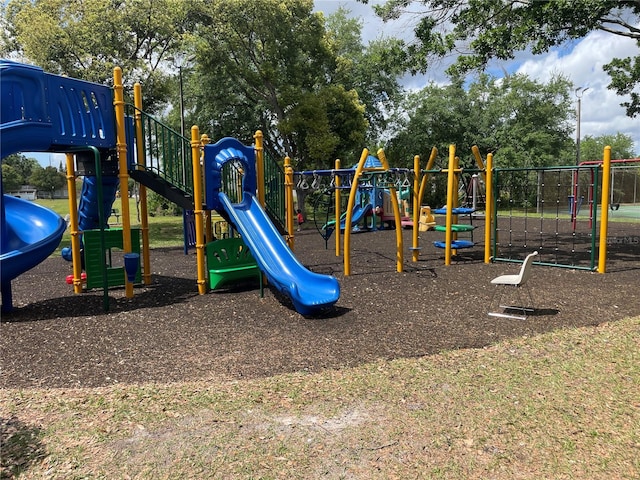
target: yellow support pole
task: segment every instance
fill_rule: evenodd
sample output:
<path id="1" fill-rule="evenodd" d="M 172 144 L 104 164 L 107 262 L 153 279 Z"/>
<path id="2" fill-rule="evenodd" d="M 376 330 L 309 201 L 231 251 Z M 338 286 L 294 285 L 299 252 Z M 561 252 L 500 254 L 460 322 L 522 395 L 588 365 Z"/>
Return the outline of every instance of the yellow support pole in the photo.
<path id="1" fill-rule="evenodd" d="M 294 173 L 290 157 L 286 156 L 284 160 L 285 186 L 285 197 L 287 237 L 287 243 L 290 249 L 293 251 L 295 242 L 294 237 L 294 206 L 293 197 L 294 177 Z"/>
<path id="2" fill-rule="evenodd" d="M 77 198 L 75 184 L 76 174 L 75 176 L 74 159 L 73 154 L 66 153 L 67 186 L 69 198 L 68 198 L 70 221 L 69 225 L 71 237 L 72 260 L 73 272 L 73 278 L 74 294 L 82 293 L 83 290 L 81 277 L 82 273 L 82 267 L 80 245 L 80 233 L 78 227 L 78 221 Z"/>
<path id="3" fill-rule="evenodd" d="M 494 215 L 493 210 L 493 154 L 489 153 L 487 156 L 486 169 L 486 179 L 485 183 L 486 193 L 485 218 L 485 240 L 484 263 L 490 263 L 491 259 L 491 236 L 493 219 Z"/>
<path id="4" fill-rule="evenodd" d="M 457 189 L 455 189 L 455 167 L 456 163 L 455 150 L 455 145 L 449 145 L 449 156 L 447 192 L 446 230 L 445 245 L 445 265 L 450 265 L 451 263 L 452 250 L 451 246 L 452 238 L 452 223 L 453 218 L 452 211 L 454 207 L 454 194 L 457 195 Z"/>
<path id="5" fill-rule="evenodd" d="M 424 192 L 426 188 L 426 183 L 430 174 L 426 173 L 422 178 L 419 191 L 419 197 L 418 195 L 420 205 L 421 205 L 424 197 Z M 433 147 L 428 161 L 425 170 L 430 170 L 432 169 L 436 159 L 438 151 L 436 147 Z"/>
<path id="6" fill-rule="evenodd" d="M 606 273 L 607 246 L 608 224 L 608 217 L 610 194 L 611 168 L 611 147 L 609 146 L 604 147 L 603 166 L 602 193 L 601 196 L 601 215 L 600 234 L 599 253 L 598 272 L 602 274 Z"/>
<path id="7" fill-rule="evenodd" d="M 203 210 L 202 207 L 203 203 L 202 184 L 202 176 L 200 162 L 200 152 L 201 142 L 199 128 L 194 125 L 191 129 L 191 148 L 194 192 L 194 206 L 195 228 L 196 240 L 197 280 L 198 290 L 199 294 L 206 294 L 206 279 L 205 266 L 206 262 L 205 255 Z"/>
<path id="8" fill-rule="evenodd" d="M 335 231 L 336 235 L 335 244 L 335 250 L 336 256 L 340 256 L 341 242 L 340 222 L 341 210 L 341 190 L 340 188 L 341 184 L 341 180 L 340 175 L 336 173 L 334 181 L 335 189 Z M 341 162 L 338 158 L 335 161 L 335 169 L 336 171 L 340 169 Z"/>
<path id="9" fill-rule="evenodd" d="M 119 169 L 120 191 L 122 216 L 123 238 L 123 253 L 132 253 L 130 216 L 128 186 L 128 179 L 127 150 L 125 128 L 125 114 L 124 107 L 125 105 L 123 92 L 122 71 L 120 67 L 114 67 L 114 102 L 116 125 L 116 136 L 117 134 L 116 147 L 119 164 Z M 128 281 L 126 274 L 124 274 L 125 288 L 125 297 L 130 298 L 134 297 L 133 284 Z"/>
<path id="10" fill-rule="evenodd" d="M 418 229 L 419 223 L 420 197 L 419 199 L 420 183 L 420 159 L 419 155 L 414 155 L 414 175 L 413 198 L 413 220 L 412 243 L 412 261 L 417 262 L 419 258 L 419 247 L 418 243 L 419 239 Z"/>
<path id="11" fill-rule="evenodd" d="M 143 282 L 146 286 L 151 284 L 150 249 L 148 212 L 147 197 L 147 187 L 141 184 L 139 186 L 139 199 L 141 222 L 142 244 L 142 260 Z M 145 162 L 145 153 L 141 113 L 142 109 L 142 92 L 140 83 L 134 83 L 134 90 L 135 121 L 136 139 L 136 148 L 138 165 L 144 166 Z"/>
<path id="12" fill-rule="evenodd" d="M 478 148 L 475 144 L 472 148 L 472 152 L 476 161 L 476 163 L 478 167 L 481 171 L 485 185 L 486 185 L 486 169 Z"/>
<path id="13" fill-rule="evenodd" d="M 365 147 L 362 152 L 352 183 L 348 202 L 345 223 L 344 246 L 344 275 L 348 277 L 351 273 L 350 262 L 350 247 L 351 225 L 356 194 L 358 187 L 358 181 L 364 167 L 364 164 L 369 152 Z M 340 229 L 340 219 L 336 217 L 336 228 Z"/>
<path id="14" fill-rule="evenodd" d="M 265 192 L 265 181 L 264 158 L 263 138 L 263 134 L 261 130 L 257 130 L 254 136 L 255 144 L 256 165 L 257 183 L 257 193 L 259 202 L 263 207 L 266 205 Z"/>
<path id="15" fill-rule="evenodd" d="M 393 209 L 396 227 L 396 244 L 397 248 L 396 255 L 396 266 L 399 273 L 403 271 L 403 240 L 400 210 L 395 187 L 391 187 L 389 190 Z M 377 155 L 383 166 L 384 170 L 389 170 L 389 164 L 383 149 L 378 149 Z"/>

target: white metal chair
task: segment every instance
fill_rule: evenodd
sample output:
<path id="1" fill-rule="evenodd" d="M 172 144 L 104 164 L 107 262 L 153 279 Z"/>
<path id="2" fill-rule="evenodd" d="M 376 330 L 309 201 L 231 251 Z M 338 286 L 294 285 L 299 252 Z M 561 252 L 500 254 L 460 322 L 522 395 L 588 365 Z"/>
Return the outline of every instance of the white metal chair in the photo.
<path id="1" fill-rule="evenodd" d="M 518 274 L 504 275 L 499 276 L 493 279 L 490 283 L 496 286 L 490 304 L 490 310 L 488 314 L 492 316 L 525 320 L 528 312 L 534 312 L 533 301 L 529 288 L 525 285 L 531 276 L 531 268 L 534 257 L 538 255 L 537 251 L 527 255 L 523 262 Z M 504 305 L 502 301 L 504 297 L 508 292 L 508 287 L 513 287 L 516 289 L 521 306 L 509 305 Z M 498 312 L 491 311 L 494 304 L 494 300 L 498 291 L 500 294 L 497 304 L 504 311 Z M 528 297 L 528 305 L 523 300 L 522 289 L 526 290 Z M 516 315 L 508 311 L 521 311 L 522 315 Z"/>

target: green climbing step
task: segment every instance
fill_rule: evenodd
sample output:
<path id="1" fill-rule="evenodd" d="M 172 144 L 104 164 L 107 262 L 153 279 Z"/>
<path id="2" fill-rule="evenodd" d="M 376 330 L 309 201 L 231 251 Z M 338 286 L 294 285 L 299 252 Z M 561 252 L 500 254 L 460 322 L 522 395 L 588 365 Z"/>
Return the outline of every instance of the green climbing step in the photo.
<path id="1" fill-rule="evenodd" d="M 451 226 L 451 231 L 456 232 L 467 232 L 472 231 L 476 228 L 475 227 L 471 225 L 459 224 L 455 224 Z M 434 230 L 444 232 L 446 232 L 446 226 L 444 225 L 436 225 L 435 227 L 434 225 Z"/>

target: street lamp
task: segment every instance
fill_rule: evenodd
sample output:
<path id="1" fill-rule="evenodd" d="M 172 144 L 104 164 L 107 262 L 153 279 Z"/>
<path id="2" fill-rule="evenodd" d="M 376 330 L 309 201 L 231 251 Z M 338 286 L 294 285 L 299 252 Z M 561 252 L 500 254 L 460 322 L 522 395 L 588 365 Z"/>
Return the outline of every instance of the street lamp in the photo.
<path id="1" fill-rule="evenodd" d="M 577 116 L 576 139 L 576 165 L 580 165 L 580 142 L 581 134 L 580 136 L 581 114 L 581 99 L 583 95 L 590 87 L 580 87 L 576 88 L 574 93 L 577 99 Z"/>

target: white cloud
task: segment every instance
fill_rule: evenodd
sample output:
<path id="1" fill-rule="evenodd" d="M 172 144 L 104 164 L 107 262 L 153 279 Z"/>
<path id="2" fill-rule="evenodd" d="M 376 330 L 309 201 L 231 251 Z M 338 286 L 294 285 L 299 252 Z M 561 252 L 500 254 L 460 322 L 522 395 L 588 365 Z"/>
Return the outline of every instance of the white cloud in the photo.
<path id="1" fill-rule="evenodd" d="M 578 87 L 588 88 L 582 96 L 581 107 L 581 136 L 596 136 L 621 132 L 634 139 L 636 153 L 640 152 L 640 119 L 627 118 L 625 109 L 619 104 L 629 98 L 619 96 L 607 88 L 610 82 L 609 75 L 601 68 L 615 58 L 623 58 L 637 55 L 637 45 L 633 40 L 598 31 L 594 32 L 575 44 L 571 50 L 556 49 L 548 54 L 529 58 L 521 64 L 516 71 L 539 81 L 543 81 L 558 73 L 564 74 Z"/>
<path id="2" fill-rule="evenodd" d="M 581 136 L 596 136 L 621 132 L 634 139 L 636 153 L 640 155 L 640 118 L 632 119 L 626 116 L 625 109 L 619 105 L 628 98 L 618 96 L 606 87 L 610 82 L 609 76 L 602 70 L 602 66 L 608 63 L 614 58 L 624 58 L 638 55 L 637 45 L 634 40 L 598 31 L 590 34 L 580 41 L 575 41 L 554 49 L 546 54 L 534 56 L 529 52 L 520 52 L 512 62 L 491 62 L 487 71 L 498 78 L 504 72 L 525 74 L 534 79 L 543 82 L 555 74 L 563 74 L 573 82 L 576 87 L 589 87 L 583 95 L 581 103 Z M 315 9 L 330 14 L 341 6 L 351 11 L 353 17 L 360 17 L 363 22 L 363 38 L 365 42 L 378 37 L 382 34 L 386 36 L 397 36 L 408 40 L 414 38 L 411 20 L 402 19 L 386 24 L 376 17 L 370 5 L 364 5 L 353 0 L 315 0 Z M 435 65 L 424 75 L 402 77 L 402 84 L 409 89 L 417 89 L 422 88 L 432 81 L 440 84 L 447 79 L 444 72 L 453 59 L 446 59 L 440 65 Z M 383 0 L 373 0 L 369 3 L 381 3 Z"/>

